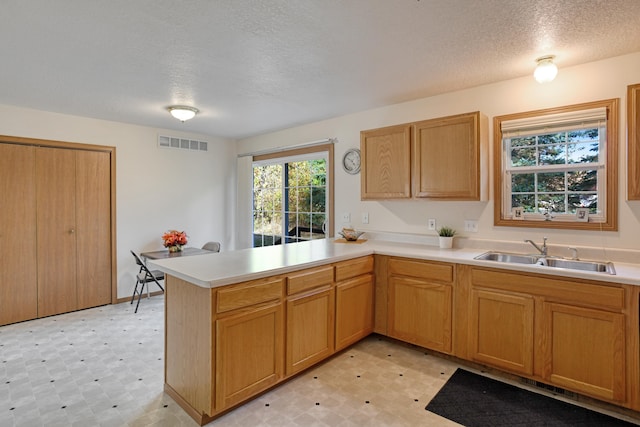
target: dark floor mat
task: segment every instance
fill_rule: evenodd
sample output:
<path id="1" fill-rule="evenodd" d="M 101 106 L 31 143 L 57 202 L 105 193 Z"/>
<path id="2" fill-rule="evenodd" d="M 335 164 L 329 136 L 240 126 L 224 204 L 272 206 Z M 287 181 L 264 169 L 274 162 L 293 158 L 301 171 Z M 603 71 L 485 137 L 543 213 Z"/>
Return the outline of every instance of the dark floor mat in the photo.
<path id="1" fill-rule="evenodd" d="M 458 369 L 439 392 L 424 409 L 468 427 L 525 426 L 595 426 L 602 427 L 631 426 L 636 425 L 590 410 L 532 392 L 461 369 Z"/>

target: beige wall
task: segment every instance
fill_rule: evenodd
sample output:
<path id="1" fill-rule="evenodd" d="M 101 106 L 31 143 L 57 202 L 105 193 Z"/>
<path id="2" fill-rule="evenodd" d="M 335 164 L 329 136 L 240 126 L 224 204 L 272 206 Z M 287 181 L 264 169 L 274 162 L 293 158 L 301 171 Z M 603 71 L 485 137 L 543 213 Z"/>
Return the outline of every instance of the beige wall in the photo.
<path id="1" fill-rule="evenodd" d="M 233 211 L 235 207 L 235 145 L 232 141 L 211 137 L 53 113 L 0 105 L 0 134 L 24 137 L 113 146 L 116 148 L 118 298 L 132 295 L 136 270 L 130 251 L 162 250 L 161 234 L 167 229 L 174 228 L 186 231 L 190 237 L 189 244 L 198 247 L 210 240 L 221 240 L 224 249 L 228 249 L 232 244 Z M 209 151 L 205 153 L 161 148 L 157 144 L 158 134 L 191 138 L 209 142 Z"/>
<path id="2" fill-rule="evenodd" d="M 530 76 L 471 89 L 366 111 L 259 136 L 236 142 L 226 139 L 138 126 L 0 105 L 0 134 L 112 146 L 117 147 L 117 211 L 118 297 L 124 297 L 132 293 L 135 269 L 128 250 L 139 251 L 161 249 L 160 234 L 171 227 L 186 230 L 193 246 L 199 246 L 209 239 L 222 241 L 224 250 L 245 246 L 235 240 L 239 231 L 250 230 L 250 214 L 239 215 L 236 202 L 246 211 L 250 208 L 249 175 L 243 170 L 239 180 L 234 159 L 239 154 L 289 146 L 335 136 L 339 141 L 336 145 L 336 230 L 342 227 L 340 220 L 343 212 L 351 212 L 351 224 L 359 229 L 427 236 L 434 234 L 426 226 L 427 218 L 435 218 L 440 225 L 449 225 L 462 231 L 465 218 L 479 220 L 479 232 L 461 236 L 482 239 L 518 241 L 528 237 L 538 240 L 548 235 L 550 243 L 583 246 L 599 246 L 640 249 L 640 202 L 626 202 L 626 85 L 640 83 L 640 53 L 571 68 L 561 69 L 555 82 L 540 86 Z M 359 176 L 351 176 L 341 170 L 340 161 L 346 149 L 359 146 L 359 131 L 399 123 L 479 110 L 490 118 L 497 115 L 610 98 L 621 98 L 620 145 L 620 182 L 619 231 L 610 233 L 551 230 L 547 231 L 493 227 L 493 202 L 441 202 L 413 201 L 363 202 L 359 200 L 360 185 Z M 207 154 L 157 148 L 158 133 L 209 141 L 210 150 Z M 360 223 L 361 212 L 369 212 L 370 223 L 366 226 Z M 247 169 L 246 158 L 237 163 Z"/>
<path id="3" fill-rule="evenodd" d="M 541 240 L 543 236 L 549 236 L 549 242 L 563 245 L 629 248 L 640 249 L 640 202 L 626 202 L 626 88 L 628 84 L 640 83 L 640 52 L 571 68 L 560 68 L 558 76 L 552 83 L 540 85 L 530 76 L 362 112 L 238 141 L 238 153 L 245 153 L 316 140 L 327 137 L 338 137 L 335 153 L 336 167 L 336 230 L 344 226 L 340 221 L 343 212 L 351 213 L 351 224 L 358 229 L 424 235 L 433 235 L 433 231 L 427 231 L 427 218 L 435 218 L 440 225 L 449 225 L 460 231 L 463 237 L 496 240 L 519 241 L 525 238 Z M 620 199 L 618 232 L 598 232 L 526 229 L 493 226 L 493 198 L 488 202 L 374 201 L 359 201 L 360 177 L 347 175 L 339 165 L 346 149 L 359 146 L 359 131 L 401 123 L 480 110 L 490 118 L 490 140 L 493 134 L 491 119 L 498 115 L 606 99 L 621 98 L 619 176 Z M 479 220 L 479 233 L 462 233 L 465 219 Z M 369 212 L 369 225 L 360 222 L 362 212 Z M 247 197 L 239 192 L 239 199 Z"/>

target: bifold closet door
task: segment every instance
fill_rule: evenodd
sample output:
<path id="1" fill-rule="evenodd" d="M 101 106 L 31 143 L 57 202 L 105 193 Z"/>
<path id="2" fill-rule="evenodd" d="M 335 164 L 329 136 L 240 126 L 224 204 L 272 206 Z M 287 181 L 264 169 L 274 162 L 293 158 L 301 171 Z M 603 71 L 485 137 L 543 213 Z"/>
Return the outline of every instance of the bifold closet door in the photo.
<path id="1" fill-rule="evenodd" d="M 0 212 L 0 325 L 36 318 L 37 314 L 36 246 L 36 210 L 35 171 L 34 167 L 35 155 L 34 147 L 11 144 L 0 144 L 0 198 L 2 205 Z"/>
<path id="2" fill-rule="evenodd" d="M 76 200 L 77 276 L 76 280 L 78 309 L 88 308 L 111 303 L 111 191 L 110 153 L 94 151 L 76 151 Z"/>
<path id="3" fill-rule="evenodd" d="M 36 152 L 37 232 L 38 317 L 62 313 L 77 309 L 76 268 L 77 247 L 76 242 L 76 151 L 68 149 L 37 147 Z"/>

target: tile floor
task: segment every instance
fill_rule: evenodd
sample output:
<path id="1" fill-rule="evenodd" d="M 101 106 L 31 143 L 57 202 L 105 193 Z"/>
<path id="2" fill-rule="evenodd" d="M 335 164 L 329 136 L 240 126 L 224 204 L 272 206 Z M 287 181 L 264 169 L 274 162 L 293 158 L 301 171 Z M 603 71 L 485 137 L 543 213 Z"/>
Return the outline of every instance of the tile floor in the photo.
<path id="1" fill-rule="evenodd" d="M 172 399 L 163 393 L 163 296 L 142 300 L 137 315 L 129 303 L 107 306 L 0 327 L 0 426 L 83 426 L 193 426 L 197 425 Z M 453 426 L 457 424 L 426 411 L 425 407 L 459 365 L 430 355 L 410 346 L 398 344 L 376 336 L 371 336 L 326 362 L 208 424 L 213 426 Z"/>

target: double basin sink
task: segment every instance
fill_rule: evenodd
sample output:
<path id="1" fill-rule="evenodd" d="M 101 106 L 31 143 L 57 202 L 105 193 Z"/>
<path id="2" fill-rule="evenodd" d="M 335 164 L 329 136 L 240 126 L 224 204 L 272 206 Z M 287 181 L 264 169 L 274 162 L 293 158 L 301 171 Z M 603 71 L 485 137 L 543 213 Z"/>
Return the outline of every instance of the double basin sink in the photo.
<path id="1" fill-rule="evenodd" d="M 549 256 L 520 254 L 494 251 L 489 251 L 473 258 L 479 260 L 492 261 L 502 263 L 509 263 L 544 266 L 554 268 L 559 268 L 592 272 L 604 273 L 614 275 L 616 274 L 613 263 L 609 262 L 590 261 L 559 258 Z"/>

